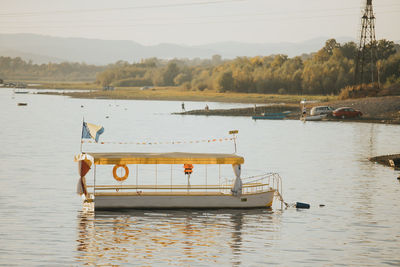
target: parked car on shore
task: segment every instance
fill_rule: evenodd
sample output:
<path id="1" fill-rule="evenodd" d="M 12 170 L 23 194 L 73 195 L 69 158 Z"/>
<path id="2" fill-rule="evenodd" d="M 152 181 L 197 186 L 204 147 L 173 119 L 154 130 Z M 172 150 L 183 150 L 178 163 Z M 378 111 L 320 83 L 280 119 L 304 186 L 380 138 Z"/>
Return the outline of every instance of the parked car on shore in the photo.
<path id="1" fill-rule="evenodd" d="M 334 110 L 332 107 L 328 106 L 316 106 L 311 109 L 310 114 L 312 116 L 318 115 L 322 115 L 326 114 L 327 115 L 331 115 Z"/>
<path id="2" fill-rule="evenodd" d="M 341 119 L 350 118 L 360 117 L 362 116 L 362 112 L 349 107 L 342 107 L 333 111 L 332 115 L 337 118 L 343 118 Z"/>

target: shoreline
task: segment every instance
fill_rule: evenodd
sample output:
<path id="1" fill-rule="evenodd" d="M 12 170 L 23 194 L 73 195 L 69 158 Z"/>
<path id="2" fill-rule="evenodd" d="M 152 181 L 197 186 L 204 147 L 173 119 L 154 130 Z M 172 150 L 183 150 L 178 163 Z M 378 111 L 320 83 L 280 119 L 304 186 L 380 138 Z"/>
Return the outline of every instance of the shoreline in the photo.
<path id="1" fill-rule="evenodd" d="M 111 91 L 102 90 L 98 85 L 93 85 L 85 84 L 80 86 L 76 84 L 38 84 L 38 85 L 26 88 L 27 89 L 47 90 L 52 89 L 62 90 L 66 89 L 71 90 L 77 90 L 77 92 L 43 92 L 43 94 L 51 94 L 56 95 L 60 94 L 76 98 L 99 99 L 141 100 L 157 100 L 180 101 L 218 102 L 252 104 L 272 104 L 281 103 L 298 105 L 300 101 L 305 98 L 308 100 L 322 102 L 337 100 L 337 96 L 307 95 L 289 95 L 269 94 L 249 93 L 227 92 L 222 93 L 213 90 L 195 91 L 191 91 L 185 90 L 179 87 L 155 87 L 141 91 L 141 87 L 118 87 Z M 90 92 L 79 92 L 79 90 L 90 90 Z"/>
<path id="2" fill-rule="evenodd" d="M 180 115 L 230 116 L 252 116 L 267 113 L 290 111 L 286 119 L 298 120 L 300 117 L 300 101 L 304 99 L 314 103 L 307 105 L 308 112 L 314 106 L 332 106 L 333 108 L 344 107 L 351 107 L 360 110 L 363 114 L 362 119 L 341 119 L 329 118 L 324 121 L 344 121 L 377 123 L 392 124 L 396 125 L 400 124 L 400 96 L 371 97 L 355 99 L 340 100 L 335 96 L 305 95 L 270 95 L 251 93 L 222 93 L 208 90 L 200 91 L 189 91 L 176 87 L 156 87 L 146 90 L 142 90 L 138 87 L 118 88 L 112 91 L 99 90 L 97 86 L 85 83 L 81 89 L 79 85 L 65 83 L 52 87 L 57 89 L 61 92 L 44 92 L 49 89 L 50 84 L 42 84 L 25 89 L 31 89 L 44 90 L 37 94 L 61 95 L 75 98 L 98 99 L 142 100 L 185 101 L 214 102 L 253 104 L 257 105 L 255 111 L 253 107 L 247 108 L 217 109 L 205 111 L 206 110 L 195 110 L 173 113 Z M 88 92 L 72 92 L 63 90 L 91 90 Z"/>
<path id="3" fill-rule="evenodd" d="M 292 105 L 269 105 L 265 106 L 257 106 L 255 113 L 254 108 L 239 108 L 227 109 L 193 110 L 182 112 L 176 112 L 171 114 L 176 115 L 183 115 L 206 116 L 235 116 L 250 117 L 259 115 L 262 113 L 272 113 L 289 112 L 286 117 L 280 120 L 300 120 L 301 113 L 299 108 Z M 380 117 L 382 118 L 371 117 L 353 118 L 343 119 L 331 117 L 327 117 L 319 122 L 325 122 L 329 121 L 338 122 L 351 122 L 370 123 L 389 124 L 396 125 L 400 125 L 400 119 L 386 118 Z"/>

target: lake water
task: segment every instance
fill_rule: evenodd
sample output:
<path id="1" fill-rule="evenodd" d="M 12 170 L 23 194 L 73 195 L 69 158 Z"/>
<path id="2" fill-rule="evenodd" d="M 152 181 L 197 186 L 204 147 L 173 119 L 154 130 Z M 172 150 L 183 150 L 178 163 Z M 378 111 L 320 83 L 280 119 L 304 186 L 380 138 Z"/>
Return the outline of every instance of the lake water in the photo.
<path id="1" fill-rule="evenodd" d="M 400 266 L 400 184 L 396 178 L 400 174 L 390 168 L 371 163 L 367 157 L 400 152 L 400 126 L 377 124 L 330 122 L 270 121 L 254 121 L 247 117 L 216 117 L 169 115 L 181 109 L 181 102 L 72 99 L 68 97 L 30 94 L 15 94 L 9 89 L 0 89 L 0 160 L 0 265 L 12 266 L 43 265 L 187 265 L 259 266 L 269 264 L 273 266 Z M 135 142 L 139 141 L 154 142 L 177 140 L 201 140 L 228 136 L 228 130 L 239 129 L 238 154 L 244 156 L 243 176 L 269 171 L 279 172 L 283 180 L 284 200 L 290 203 L 298 201 L 312 204 L 310 210 L 298 210 L 291 208 L 281 211 L 278 204 L 272 210 L 222 210 L 99 212 L 95 214 L 82 211 L 81 198 L 75 194 L 78 175 L 73 156 L 79 153 L 82 116 L 88 122 L 103 125 L 106 131 L 100 138 L 104 141 Z M 137 145 L 83 144 L 84 151 L 183 151 L 232 153 L 234 149 L 232 142 L 212 142 L 204 144 L 164 145 Z M 236 104 L 207 103 L 210 108 L 227 108 L 241 106 Z M 205 103 L 186 102 L 186 109 L 204 108 Z M 28 106 L 16 106 L 20 102 L 27 102 Z"/>

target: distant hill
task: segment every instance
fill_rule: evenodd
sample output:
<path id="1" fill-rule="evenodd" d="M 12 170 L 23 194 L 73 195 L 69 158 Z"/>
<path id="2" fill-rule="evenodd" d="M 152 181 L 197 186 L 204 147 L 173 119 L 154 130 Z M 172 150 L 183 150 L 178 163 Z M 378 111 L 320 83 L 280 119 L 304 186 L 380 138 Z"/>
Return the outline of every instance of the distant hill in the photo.
<path id="1" fill-rule="evenodd" d="M 21 51 L 4 48 L 1 47 L 1 44 L 0 46 L 0 56 L 5 56 L 13 58 L 17 57 L 21 57 L 23 59 L 27 61 L 31 60 L 33 62 L 37 64 L 47 64 L 48 62 L 57 63 L 68 61 L 67 59 L 63 59 L 55 57 L 30 53 L 21 52 Z"/>
<path id="2" fill-rule="evenodd" d="M 145 46 L 133 41 L 104 40 L 80 38 L 65 38 L 31 34 L 0 34 L 0 56 L 9 56 L 14 57 L 19 56 L 25 60 L 31 60 L 35 63 L 44 63 L 51 62 L 58 63 L 63 61 L 78 62 L 84 62 L 88 64 L 92 64 L 103 65 L 122 60 L 130 62 L 136 62 L 144 58 L 155 57 L 163 59 L 180 58 L 211 58 L 212 55 L 219 54 L 225 59 L 234 58 L 240 56 L 265 56 L 273 54 L 286 54 L 291 57 L 303 54 L 317 51 L 323 46 L 328 37 L 323 37 L 314 39 L 299 43 L 261 43 L 257 44 L 234 42 L 224 42 L 194 46 L 189 46 L 173 44 L 160 44 L 152 46 Z M 345 37 L 346 38 L 337 38 L 337 42 L 345 42 L 353 40 Z"/>

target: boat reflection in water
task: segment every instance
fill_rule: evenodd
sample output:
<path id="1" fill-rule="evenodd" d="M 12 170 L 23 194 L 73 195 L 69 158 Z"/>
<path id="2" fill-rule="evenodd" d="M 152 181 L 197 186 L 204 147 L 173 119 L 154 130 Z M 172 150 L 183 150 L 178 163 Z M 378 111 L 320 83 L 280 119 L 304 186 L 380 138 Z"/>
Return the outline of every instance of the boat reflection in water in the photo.
<path id="1" fill-rule="evenodd" d="M 254 209 L 250 210 L 210 210 L 151 211 L 103 212 L 81 212 L 78 216 L 78 231 L 76 260 L 83 264 L 98 265 L 111 264 L 115 265 L 124 264 L 150 265 L 161 264 L 180 265 L 203 264 L 227 264 L 232 265 L 241 264 L 244 258 L 249 257 L 254 245 L 269 246 L 268 240 L 277 239 L 280 231 L 280 215 L 275 214 L 271 209 Z M 262 238 L 257 234 L 262 232 Z M 242 253 L 243 247 L 247 252 Z"/>

